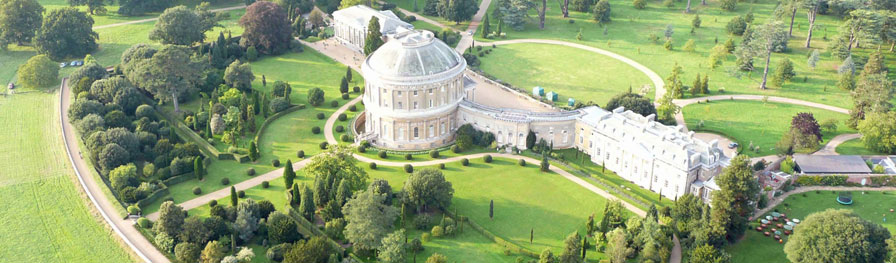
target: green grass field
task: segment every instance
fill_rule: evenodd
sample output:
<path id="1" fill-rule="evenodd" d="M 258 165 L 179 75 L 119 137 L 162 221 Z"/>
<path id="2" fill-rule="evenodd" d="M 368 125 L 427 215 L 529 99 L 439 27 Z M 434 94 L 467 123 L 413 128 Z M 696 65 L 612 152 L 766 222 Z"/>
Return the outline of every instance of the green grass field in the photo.
<path id="1" fill-rule="evenodd" d="M 499 46 L 491 51 L 492 53 L 480 58 L 481 62 L 480 68 L 492 76 L 507 82 L 518 88 L 529 91 L 536 86 L 540 86 L 545 89 L 545 93 L 552 91 L 560 93 L 558 103 L 565 106 L 568 97 L 584 103 L 590 101 L 604 105 L 615 95 L 626 92 L 631 88 L 636 93 L 641 93 L 650 99 L 654 97 L 653 85 L 645 74 L 622 62 L 606 56 L 570 47 L 546 44 L 513 44 Z M 645 85 L 651 88 L 640 90 Z"/>
<path id="2" fill-rule="evenodd" d="M 895 209 L 896 195 L 892 192 L 882 192 L 876 191 L 864 192 L 853 192 L 852 196 L 854 204 L 846 206 L 835 202 L 838 194 L 831 191 L 822 191 L 818 193 L 812 191 L 802 194 L 796 194 L 789 197 L 780 205 L 775 208 L 780 212 L 785 214 L 790 218 L 805 219 L 809 214 L 822 211 L 831 208 L 852 210 L 861 217 L 868 221 L 882 225 L 892 233 L 896 230 L 896 224 L 893 219 L 895 215 L 889 211 Z M 740 241 L 727 249 L 732 256 L 732 262 L 787 262 L 786 255 L 783 250 L 784 244 L 780 244 L 770 237 L 765 236 L 754 229 L 759 224 L 754 221 L 748 230 L 746 236 Z M 891 219 L 885 221 L 887 217 Z M 785 245 L 787 240 L 785 237 Z"/>
<path id="3" fill-rule="evenodd" d="M 0 97 L 0 125 L 6 132 L 5 138 L 0 141 L 0 158 L 7 160 L 0 168 L 0 198 L 6 200 L 0 207 L 0 221 L 4 225 L 0 230 L 0 245 L 4 248 L 0 254 L 4 261 L 15 262 L 90 262 L 99 259 L 110 262 L 128 262 L 133 260 L 98 215 L 91 211 L 87 197 L 82 194 L 64 149 L 58 119 L 58 94 L 32 90 L 31 93 Z"/>
<path id="4" fill-rule="evenodd" d="M 887 155 L 886 153 L 882 153 L 866 148 L 864 144 L 861 139 L 853 139 L 844 142 L 836 147 L 835 151 L 839 154 L 844 155 Z"/>
<path id="5" fill-rule="evenodd" d="M 138 43 L 159 44 L 149 40 L 148 36 L 156 22 L 139 23 L 93 30 L 99 34 L 98 43 L 100 47 L 91 54 L 101 65 L 108 66 L 119 63 L 121 53 L 131 46 Z M 17 68 L 37 53 L 32 46 L 24 46 L 10 45 L 8 51 L 0 51 L 0 83 L 14 82 Z M 130 17 L 119 16 L 116 12 L 118 6 L 108 6 L 109 11 L 108 15 L 94 15 L 95 26 L 107 25 L 116 23 L 156 17 L 159 14 L 152 14 L 144 16 Z M 227 11 L 231 18 L 220 22 L 223 27 L 215 28 L 207 33 L 208 38 L 216 38 L 220 31 L 229 30 L 234 35 L 242 34 L 242 29 L 237 24 L 239 19 L 245 11 L 240 10 Z M 66 7 L 67 3 L 63 0 L 41 0 L 40 3 L 48 10 Z M 240 1 L 228 0 L 215 4 L 213 8 L 232 6 L 237 5 Z M 195 0 L 180 0 L 181 4 L 194 7 L 199 1 Z M 66 68 L 60 71 L 60 77 L 65 77 L 75 69 Z M 82 58 L 69 58 L 68 61 Z M 87 7 L 80 7 L 85 12 Z M 5 85 L 1 88 L 5 91 Z"/>
<path id="6" fill-rule="evenodd" d="M 600 165 L 591 161 L 590 156 L 580 152 L 577 155 L 577 149 L 565 149 L 556 151 L 564 158 L 571 167 L 581 170 L 589 174 L 592 178 L 583 178 L 588 182 L 611 193 L 624 200 L 634 198 L 647 204 L 648 206 L 641 205 L 637 202 L 629 201 L 628 202 L 646 211 L 649 208 L 649 204 L 653 204 L 660 208 L 666 206 L 672 206 L 674 201 L 667 198 L 660 198 L 659 194 L 639 186 L 623 178 L 611 171 L 603 169 Z M 596 180 L 612 186 L 632 198 L 619 194 L 609 189 L 605 189 L 605 185 L 593 181 Z M 579 174 L 569 171 L 573 174 Z"/>
<path id="7" fill-rule="evenodd" d="M 555 255 L 559 254 L 565 237 L 576 230 L 584 234 L 584 223 L 589 215 L 594 214 L 599 218 L 606 201 L 603 197 L 589 191 L 557 174 L 540 172 L 536 164 L 529 164 L 525 167 L 518 166 L 516 160 L 497 158 L 491 163 L 485 163 L 480 159 L 473 159 L 468 167 L 461 166 L 459 162 L 448 163 L 443 173 L 448 181 L 452 182 L 455 192 L 451 210 L 469 218 L 494 234 L 511 242 L 539 253 L 546 248 L 550 248 Z M 385 178 L 397 192 L 402 186 L 408 175 L 399 168 L 387 167 L 380 167 L 376 170 L 368 171 L 372 178 Z M 449 259 L 464 257 L 467 250 L 453 250 L 445 252 Z M 479 250 L 489 250 L 492 244 L 488 243 L 463 243 L 467 246 L 475 247 Z M 494 219 L 489 219 L 488 212 L 490 199 L 495 202 Z M 589 250 L 589 260 L 604 258 L 602 254 Z M 534 230 L 534 242 L 530 245 L 529 238 L 530 230 Z"/>
<path id="8" fill-rule="evenodd" d="M 688 127 L 693 130 L 714 132 L 722 134 L 746 147 L 751 143 L 761 148 L 759 152 L 746 151 L 745 153 L 754 156 L 762 156 L 775 154 L 774 147 L 776 142 L 789 130 L 792 117 L 801 112 L 813 113 L 819 123 L 828 119 L 839 119 L 838 128 L 835 132 L 823 132 L 823 143 L 837 135 L 845 133 L 856 132 L 846 127 L 844 121 L 849 117 L 845 114 L 809 107 L 786 104 L 756 101 L 714 101 L 708 103 L 694 104 L 684 107 L 682 112 Z M 699 129 L 695 127 L 700 120 L 704 121 L 704 127 Z"/>
<path id="9" fill-rule="evenodd" d="M 797 74 L 793 82 L 766 90 L 758 90 L 763 63 L 757 60 L 755 65 L 760 68 L 753 73 L 737 77 L 728 74 L 726 68 L 733 67 L 735 58 L 731 55 L 722 67 L 712 70 L 708 67 L 709 50 L 717 43 L 724 43 L 729 37 L 725 29 L 726 24 L 736 15 L 743 15 L 752 10 L 755 16 L 754 24 L 761 24 L 773 15 L 778 1 L 760 0 L 755 3 L 739 2 L 735 13 L 720 10 L 718 1 L 708 1 L 708 6 L 702 6 L 698 3 L 692 5 L 692 12 L 688 14 L 683 13 L 685 1 L 676 1 L 674 8 L 662 7 L 658 1 L 648 1 L 648 7 L 643 10 L 634 9 L 630 0 L 611 0 L 613 22 L 609 23 L 605 29 L 594 22 L 592 14 L 572 11 L 569 18 L 562 18 L 558 1 L 548 1 L 545 30 L 539 30 L 536 10 L 530 10 L 528 21 L 523 31 L 515 31 L 505 27 L 506 39 L 523 39 L 528 38 L 564 40 L 609 50 L 640 62 L 664 77 L 669 75 L 675 62 L 682 66 L 684 83 L 689 86 L 697 73 L 710 76 L 709 86 L 714 95 L 722 87 L 729 93 L 756 94 L 797 98 L 847 108 L 853 105 L 848 92 L 835 88 L 836 78 L 836 67 L 841 63 L 838 59 L 832 58 L 827 50 L 828 43 L 825 39 L 833 39 L 841 22 L 837 17 L 818 15 L 811 48 L 820 50 L 822 56 L 815 71 L 808 68 L 806 59 L 812 50 L 803 48 L 808 27 L 805 11 L 797 12 L 793 35 L 789 44 L 791 51 L 787 53 L 773 54 L 770 71 L 783 58 L 791 58 Z M 672 36 L 674 51 L 666 51 L 662 45 L 663 40 L 656 44 L 649 40 L 649 34 L 655 34 L 661 38 L 667 25 L 673 26 L 674 32 Z M 699 14 L 702 21 L 701 27 L 691 34 L 691 22 L 694 14 Z M 681 51 L 682 47 L 690 38 L 696 42 L 696 51 L 692 53 Z M 872 47 L 868 45 L 867 49 L 853 49 L 854 57 L 866 57 Z M 886 52 L 888 64 L 896 63 L 896 55 Z M 576 36 L 581 28 L 584 37 L 582 41 L 576 40 Z M 477 41 L 495 41 L 482 38 L 480 34 L 476 34 Z M 740 37 L 734 37 L 736 44 L 740 45 Z M 491 30 L 495 30 L 496 23 L 491 23 Z M 896 76 L 896 72 L 891 72 L 891 78 Z M 594 63 L 598 68 L 602 63 Z M 803 77 L 807 77 L 807 81 L 803 83 Z"/>

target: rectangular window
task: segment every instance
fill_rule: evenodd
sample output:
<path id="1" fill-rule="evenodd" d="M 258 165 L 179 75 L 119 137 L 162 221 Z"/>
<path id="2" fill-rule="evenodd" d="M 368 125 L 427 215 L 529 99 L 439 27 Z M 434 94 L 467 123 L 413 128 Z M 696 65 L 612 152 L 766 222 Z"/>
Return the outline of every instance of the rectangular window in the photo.
<path id="1" fill-rule="evenodd" d="M 399 96 L 401 96 L 402 95 L 402 91 L 398 91 L 397 94 Z"/>
<path id="2" fill-rule="evenodd" d="M 429 94 L 433 94 L 433 90 L 435 89 L 429 89 L 428 92 Z"/>
<path id="3" fill-rule="evenodd" d="M 441 134 L 445 134 L 446 133 L 445 124 L 443 121 L 440 125 Z"/>
<path id="4" fill-rule="evenodd" d="M 413 109 L 418 109 L 418 104 L 419 103 L 415 102 L 413 104 Z"/>
<path id="5" fill-rule="evenodd" d="M 434 105 L 433 100 L 429 100 L 429 108 L 432 108 Z"/>
<path id="6" fill-rule="evenodd" d="M 429 135 L 429 137 L 434 137 L 435 135 L 434 127 L 433 125 L 429 125 L 428 131 Z"/>
<path id="7" fill-rule="evenodd" d="M 413 93 L 414 96 L 417 96 L 418 95 L 418 91 L 414 90 Z"/>
<path id="8" fill-rule="evenodd" d="M 403 109 L 403 105 L 402 102 L 398 102 L 398 109 Z"/>

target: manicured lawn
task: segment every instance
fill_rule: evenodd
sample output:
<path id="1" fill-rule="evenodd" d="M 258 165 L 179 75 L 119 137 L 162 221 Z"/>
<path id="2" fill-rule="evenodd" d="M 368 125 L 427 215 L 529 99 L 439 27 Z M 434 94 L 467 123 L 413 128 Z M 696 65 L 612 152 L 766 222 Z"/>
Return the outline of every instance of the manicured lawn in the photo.
<path id="1" fill-rule="evenodd" d="M 755 64 L 758 68 L 755 72 L 738 77 L 729 74 L 728 67 L 734 67 L 734 56 L 730 55 L 722 67 L 712 70 L 708 66 L 709 52 L 716 42 L 723 43 L 729 38 L 725 27 L 732 17 L 745 14 L 751 10 L 755 16 L 753 24 L 762 24 L 773 15 L 778 1 L 762 0 L 754 2 L 738 2 L 736 12 L 729 12 L 720 10 L 718 1 L 710 1 L 706 7 L 699 4 L 692 5 L 692 12 L 688 14 L 683 13 L 685 1 L 675 1 L 675 8 L 662 7 L 658 1 L 648 1 L 648 7 L 643 10 L 634 9 L 630 0 L 611 0 L 613 22 L 607 24 L 606 31 L 595 22 L 591 13 L 570 11 L 570 18 L 562 18 L 558 1 L 549 1 L 544 30 L 539 30 L 536 9 L 530 10 L 528 21 L 523 31 L 514 31 L 505 25 L 506 39 L 523 39 L 530 38 L 563 40 L 602 48 L 628 57 L 643 64 L 664 77 L 668 76 L 676 63 L 682 66 L 684 84 L 689 87 L 697 74 L 710 75 L 709 88 L 716 95 L 719 88 L 724 88 L 729 93 L 757 94 L 795 98 L 848 108 L 852 105 L 848 92 L 836 88 L 836 68 L 841 62 L 831 56 L 827 48 L 830 42 L 835 39 L 841 20 L 833 16 L 819 15 L 813 33 L 812 48 L 821 51 L 821 58 L 815 70 L 808 69 L 806 59 L 812 50 L 803 48 L 809 26 L 804 12 L 797 14 L 792 37 L 789 46 L 791 52 L 772 54 L 771 71 L 783 57 L 791 59 L 797 74 L 793 82 L 766 90 L 758 90 L 764 63 L 757 59 Z M 664 32 L 667 25 L 672 25 L 674 33 L 672 37 L 674 51 L 668 51 L 663 48 Z M 853 49 L 854 56 L 866 58 L 868 53 L 875 48 L 869 45 L 862 49 Z M 691 21 L 695 14 L 699 14 L 702 21 L 701 27 L 691 34 Z M 696 42 L 695 52 L 686 52 L 681 49 L 690 38 Z M 886 52 L 888 64 L 896 63 L 896 55 Z M 662 39 L 655 43 L 648 39 L 651 33 Z M 583 30 L 583 41 L 575 40 L 579 30 Z M 491 41 L 476 34 L 477 41 Z M 595 62 L 591 68 L 599 68 L 603 63 Z M 739 46 L 741 37 L 734 37 L 735 43 Z M 496 30 L 496 23 L 491 23 L 492 31 Z M 896 72 L 891 72 L 891 78 L 896 77 Z M 803 77 L 807 77 L 807 81 L 803 83 Z"/>
<path id="2" fill-rule="evenodd" d="M 886 153 L 882 153 L 866 148 L 864 144 L 860 138 L 856 139 L 849 140 L 837 146 L 835 150 L 838 154 L 847 155 L 886 155 Z"/>
<path id="3" fill-rule="evenodd" d="M 556 174 L 540 172 L 536 164 L 529 164 L 525 167 L 518 166 L 516 160 L 497 158 L 491 163 L 485 163 L 480 159 L 471 160 L 470 166 L 464 167 L 458 162 L 449 163 L 443 172 L 447 180 L 451 181 L 455 191 L 451 209 L 477 223 L 501 238 L 539 253 L 546 248 L 550 248 L 556 255 L 560 253 L 564 238 L 571 233 L 577 231 L 584 234 L 584 223 L 589 215 L 594 214 L 599 218 L 606 202 L 604 198 Z M 402 186 L 408 175 L 399 168 L 381 167 L 376 170 L 367 170 L 371 178 L 384 178 L 397 192 Z M 450 259 L 463 256 L 466 250 L 457 250 L 446 256 Z M 489 200 L 494 200 L 494 219 L 488 218 Z M 591 249 L 588 254 L 589 260 L 595 260 L 604 256 Z M 529 243 L 530 230 L 534 230 L 534 243 Z"/>
<path id="4" fill-rule="evenodd" d="M 427 22 L 421 20 L 417 20 L 411 23 L 414 27 L 415 29 L 419 29 L 428 30 L 432 32 L 437 33 L 441 32 L 443 30 L 439 26 L 431 24 Z"/>
<path id="5" fill-rule="evenodd" d="M 0 198 L 6 201 L 0 207 L 0 236 L 4 237 L 0 242 L 0 247 L 4 248 L 0 254 L 4 261 L 15 262 L 87 262 L 99 259 L 110 262 L 128 262 L 134 260 L 118 242 L 111 231 L 106 228 L 105 223 L 94 210 L 83 193 L 64 150 L 58 118 L 58 94 L 41 91 L 29 91 L 32 93 L 0 97 L 0 125 L 6 134 L 0 142 L 0 158 L 6 160 L 0 168 Z"/>
<path id="6" fill-rule="evenodd" d="M 590 156 L 580 152 L 576 155 L 577 149 L 566 149 L 556 151 L 566 160 L 568 165 L 585 172 L 589 174 L 592 178 L 582 178 L 590 183 L 609 192 L 624 200 L 634 198 L 649 205 L 647 207 L 636 202 L 630 201 L 628 202 L 637 206 L 646 211 L 651 203 L 659 208 L 673 205 L 673 200 L 666 198 L 660 198 L 659 194 L 643 188 L 623 178 L 611 171 L 602 168 L 600 164 L 596 164 L 591 161 Z M 609 185 L 614 189 L 626 194 L 626 195 L 617 194 L 615 191 L 606 188 L 604 184 Z M 603 185 L 594 181 L 600 181 L 604 183 Z M 577 173 L 572 172 L 570 173 L 578 175 Z"/>
<path id="7" fill-rule="evenodd" d="M 626 92 L 631 88 L 636 93 L 640 93 L 650 98 L 654 96 L 653 85 L 645 74 L 622 62 L 606 56 L 570 47 L 545 44 L 514 44 L 499 46 L 486 55 L 480 58 L 481 62 L 480 68 L 489 74 L 529 93 L 533 87 L 540 86 L 545 89 L 545 93 L 552 91 L 559 93 L 559 99 L 556 103 L 560 105 L 566 105 L 568 97 L 584 103 L 590 101 L 604 105 L 615 95 Z M 492 49 L 488 45 L 483 50 Z M 642 90 L 646 84 L 649 88 Z"/>
<path id="8" fill-rule="evenodd" d="M 831 191 L 822 191 L 818 193 L 813 191 L 802 194 L 798 194 L 791 196 L 775 209 L 791 218 L 804 219 L 810 214 L 832 208 L 839 209 L 850 209 L 866 220 L 882 225 L 892 233 L 896 228 L 896 224 L 892 218 L 894 214 L 888 211 L 896 208 L 893 204 L 896 200 L 896 194 L 889 192 L 869 191 L 864 194 L 854 191 L 852 196 L 854 204 L 846 206 L 835 202 L 838 194 Z M 787 262 L 786 255 L 783 250 L 784 244 L 777 243 L 773 238 L 765 236 L 754 229 L 759 224 L 753 221 L 748 231 L 745 238 L 727 249 L 732 256 L 732 262 Z M 886 217 L 891 217 L 889 220 L 884 221 Z M 785 245 L 787 240 L 785 237 Z"/>
<path id="9" fill-rule="evenodd" d="M 348 145 L 354 143 L 354 138 L 356 135 L 352 130 L 353 121 L 359 114 L 363 113 L 365 108 L 362 102 L 355 103 L 356 111 L 352 111 L 348 110 L 343 113 L 346 114 L 346 121 L 341 121 L 337 120 L 333 127 L 333 133 L 335 137 L 339 144 Z M 344 133 L 349 136 L 353 139 L 347 142 L 342 141 L 341 137 Z M 338 132 L 335 127 L 342 126 L 344 131 Z"/>
<path id="10" fill-rule="evenodd" d="M 693 130 L 706 131 L 723 134 L 746 147 L 751 143 L 760 147 L 760 152 L 745 151 L 744 153 L 753 156 L 763 156 L 775 154 L 774 147 L 776 142 L 789 130 L 792 117 L 801 112 L 811 112 L 819 123 L 828 119 L 839 119 L 838 128 L 835 132 L 823 132 L 823 143 L 839 134 L 854 132 L 843 123 L 849 116 L 840 113 L 803 106 L 757 101 L 716 101 L 708 103 L 693 104 L 683 108 L 683 114 L 688 127 Z M 697 125 L 700 120 L 704 121 L 704 128 L 696 129 Z"/>

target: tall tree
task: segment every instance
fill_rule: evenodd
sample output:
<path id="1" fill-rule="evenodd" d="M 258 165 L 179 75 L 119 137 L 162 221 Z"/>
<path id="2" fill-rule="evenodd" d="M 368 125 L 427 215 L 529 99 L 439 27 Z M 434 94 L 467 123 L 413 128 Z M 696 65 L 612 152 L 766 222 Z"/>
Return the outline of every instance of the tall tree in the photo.
<path id="1" fill-rule="evenodd" d="M 387 235 L 384 239 L 383 237 L 380 251 L 377 257 L 380 262 L 387 263 L 402 263 L 406 262 L 405 256 L 405 246 L 406 238 L 404 229 L 400 229 Z"/>
<path id="2" fill-rule="evenodd" d="M 721 189 L 713 193 L 712 204 L 711 225 L 715 225 L 723 228 L 728 241 L 732 242 L 740 238 L 744 233 L 747 227 L 748 218 L 753 212 L 755 207 L 755 203 L 758 199 L 759 187 L 757 180 L 753 175 L 750 163 L 750 158 L 746 155 L 740 155 L 731 160 L 730 165 L 723 170 L 722 174 L 718 176 L 716 181 Z"/>
<path id="3" fill-rule="evenodd" d="M 581 256 L 584 249 L 581 236 L 576 232 L 568 235 L 564 242 L 564 249 L 560 254 L 558 258 L 558 263 L 582 263 L 585 261 Z"/>
<path id="4" fill-rule="evenodd" d="M 771 21 L 756 27 L 752 32 L 750 41 L 738 47 L 740 49 L 746 54 L 748 54 L 752 57 L 760 57 L 765 58 L 765 63 L 762 80 L 759 87 L 761 89 L 766 89 L 769 70 L 769 66 L 772 52 L 778 50 L 782 50 L 786 49 L 786 44 L 787 34 L 780 21 Z M 781 39 L 785 39 L 782 43 Z"/>
<path id="5" fill-rule="evenodd" d="M 106 4 L 104 0 L 67 0 L 68 4 L 73 7 L 76 6 L 87 5 L 88 11 L 91 15 L 98 14 L 103 14 L 107 11 L 105 7 Z"/>
<path id="6" fill-rule="evenodd" d="M 888 112 L 892 107 L 890 101 L 893 97 L 894 92 L 892 81 L 888 79 L 885 73 L 873 74 L 861 78 L 855 89 L 852 93 L 854 104 L 854 108 L 850 111 L 851 118 L 847 122 L 848 126 L 852 127 L 856 127 L 859 121 L 863 119 L 868 114 L 872 112 Z"/>
<path id="7" fill-rule="evenodd" d="M 807 31 L 807 36 L 805 44 L 805 48 L 810 48 L 811 46 L 812 34 L 815 27 L 815 23 L 818 12 L 823 0 L 804 0 L 803 2 L 805 7 L 807 11 L 807 16 L 809 24 Z"/>
<path id="8" fill-rule="evenodd" d="M 440 170 L 432 169 L 421 169 L 415 172 L 406 180 L 403 190 L 407 199 L 408 203 L 416 207 L 417 212 L 423 211 L 430 207 L 445 209 L 449 207 L 454 193 L 454 190 L 451 183 L 446 180 Z"/>
<path id="9" fill-rule="evenodd" d="M 362 190 L 354 195 L 345 205 L 342 209 L 343 214 L 348 222 L 345 228 L 344 232 L 346 239 L 353 243 L 356 248 L 363 250 L 372 250 L 379 249 L 382 245 L 382 240 L 391 230 L 394 223 L 398 216 L 398 212 L 397 208 L 385 204 L 385 196 L 381 194 L 377 194 L 369 190 Z"/>
<path id="10" fill-rule="evenodd" d="M 862 135 L 862 141 L 867 148 L 879 152 L 891 154 L 896 153 L 896 125 L 896 112 L 892 111 L 884 113 L 873 112 L 866 115 L 865 119 L 859 122 L 858 129 Z"/>
<path id="11" fill-rule="evenodd" d="M 176 112 L 180 112 L 179 103 L 179 99 L 192 94 L 197 91 L 196 83 L 200 80 L 201 73 L 204 69 L 203 64 L 196 61 L 192 60 L 189 48 L 181 46 L 167 46 L 154 54 L 151 59 L 145 59 L 137 62 L 126 75 L 131 82 L 139 85 L 139 87 L 154 95 L 155 98 L 162 102 L 171 101 Z"/>
<path id="12" fill-rule="evenodd" d="M 365 55 L 370 55 L 381 46 L 384 44 L 382 37 L 379 20 L 376 16 L 373 16 L 368 24 L 367 30 L 367 34 L 365 38 L 365 44 L 363 50 Z"/>
<path id="13" fill-rule="evenodd" d="M 539 29 L 542 29 L 543 31 L 545 22 L 547 0 L 542 0 L 541 7 L 538 11 L 539 21 Z"/>
<path id="14" fill-rule="evenodd" d="M 611 11 L 610 2 L 607 0 L 599 0 L 594 7 L 593 13 L 593 17 L 595 21 L 601 24 L 610 22 L 611 20 L 610 15 Z"/>
<path id="15" fill-rule="evenodd" d="M 887 254 L 887 246 L 885 241 L 891 236 L 887 229 L 878 224 L 863 219 L 850 210 L 842 209 L 829 209 L 822 212 L 810 214 L 796 229 L 784 247 L 784 251 L 789 261 L 797 263 L 812 262 L 883 262 Z"/>
<path id="16" fill-rule="evenodd" d="M 292 187 L 294 183 L 294 179 L 296 178 L 296 174 L 293 167 L 291 160 L 287 160 L 284 166 L 283 176 L 285 184 L 286 189 L 288 189 Z"/>
<path id="17" fill-rule="evenodd" d="M 353 191 L 364 189 L 367 184 L 368 175 L 361 167 L 357 166 L 357 160 L 352 155 L 352 150 L 344 146 L 334 145 L 321 153 L 314 156 L 308 164 L 302 168 L 305 175 L 315 177 L 333 176 L 333 181 L 338 181 L 344 179 L 348 182 L 349 187 Z"/>
<path id="18" fill-rule="evenodd" d="M 160 16 L 149 36 L 153 40 L 159 41 L 164 44 L 183 45 L 191 45 L 194 43 L 205 41 L 205 36 L 207 31 L 218 25 L 218 18 L 213 15 L 206 15 L 206 17 L 202 17 L 199 10 L 195 11 L 183 6 L 176 6 L 165 10 Z"/>
<path id="19" fill-rule="evenodd" d="M 656 114 L 656 109 L 653 103 L 647 98 L 635 93 L 622 93 L 613 97 L 607 104 L 605 108 L 610 110 L 615 109 L 619 107 L 623 107 L 627 110 L 630 110 L 644 116 L 647 116 L 652 114 Z"/>
<path id="20" fill-rule="evenodd" d="M 626 258 L 634 251 L 628 247 L 627 240 L 627 234 L 623 228 L 614 228 L 608 235 L 608 239 L 606 251 L 607 254 L 610 258 L 610 263 L 622 263 L 626 262 Z"/>
<path id="21" fill-rule="evenodd" d="M 68 7 L 59 9 L 52 10 L 44 19 L 41 27 L 34 38 L 35 45 L 38 53 L 48 55 L 51 59 L 60 60 L 69 57 L 82 57 L 97 48 L 97 44 L 98 34 L 92 30 L 94 20 L 90 17 L 74 8 Z"/>
<path id="22" fill-rule="evenodd" d="M 274 3 L 265 1 L 259 1 L 252 4 L 246 9 L 246 13 L 240 18 L 239 23 L 244 29 L 242 41 L 248 46 L 253 46 L 260 52 L 264 54 L 279 54 L 287 50 L 290 46 L 292 28 L 286 13 L 279 5 Z"/>
<path id="23" fill-rule="evenodd" d="M 26 63 L 19 67 L 18 72 L 19 76 L 19 80 L 23 86 L 34 89 L 47 87 L 57 83 L 59 72 L 59 67 L 45 55 L 38 55 L 29 59 Z"/>
<path id="24" fill-rule="evenodd" d="M 252 91 L 251 88 L 251 83 L 256 79 L 249 64 L 247 63 L 240 62 L 240 60 L 235 60 L 226 68 L 224 76 L 225 83 L 230 86 L 239 90 L 244 93 L 248 93 Z"/>
<path id="25" fill-rule="evenodd" d="M 696 247 L 693 251 L 691 255 L 690 262 L 695 263 L 726 263 L 730 262 L 730 256 L 722 250 L 719 250 L 712 246 L 707 244 L 703 244 Z"/>
<path id="26" fill-rule="evenodd" d="M 475 14 L 479 9 L 478 5 L 475 1 L 471 0 L 449 0 L 449 7 L 447 19 L 454 21 L 458 24 L 462 21 L 470 20 Z"/>
<path id="27" fill-rule="evenodd" d="M 0 1 L 0 49 L 6 49 L 8 43 L 16 43 L 20 45 L 31 42 L 41 25 L 43 18 L 44 7 L 39 4 L 36 0 L 8 0 L 6 1 Z"/>
<path id="28" fill-rule="evenodd" d="M 184 221 L 187 215 L 186 211 L 184 211 L 182 207 L 176 205 L 171 201 L 166 201 L 159 207 L 159 218 L 153 225 L 153 231 L 156 233 L 165 233 L 173 237 L 178 235 L 182 230 Z"/>
<path id="29" fill-rule="evenodd" d="M 312 220 L 314 213 L 316 207 L 313 200 L 313 195 L 311 189 L 307 185 L 303 184 L 301 191 L 301 201 L 299 206 L 302 216 L 307 220 Z"/>

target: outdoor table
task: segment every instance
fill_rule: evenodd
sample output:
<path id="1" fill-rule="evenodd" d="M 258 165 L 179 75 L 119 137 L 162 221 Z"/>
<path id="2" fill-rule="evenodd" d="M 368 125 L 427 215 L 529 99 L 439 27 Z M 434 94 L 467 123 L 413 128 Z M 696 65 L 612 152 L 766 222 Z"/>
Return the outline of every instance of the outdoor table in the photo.
<path id="1" fill-rule="evenodd" d="M 792 221 L 797 224 L 801 223 L 800 222 L 800 220 L 798 219 L 793 219 Z"/>
<path id="2" fill-rule="evenodd" d="M 765 219 L 762 219 L 761 222 L 762 224 L 766 224 L 770 222 L 769 221 Z"/>
<path id="3" fill-rule="evenodd" d="M 793 226 L 789 225 L 785 225 L 784 228 L 786 230 L 792 230 L 793 228 Z"/>

